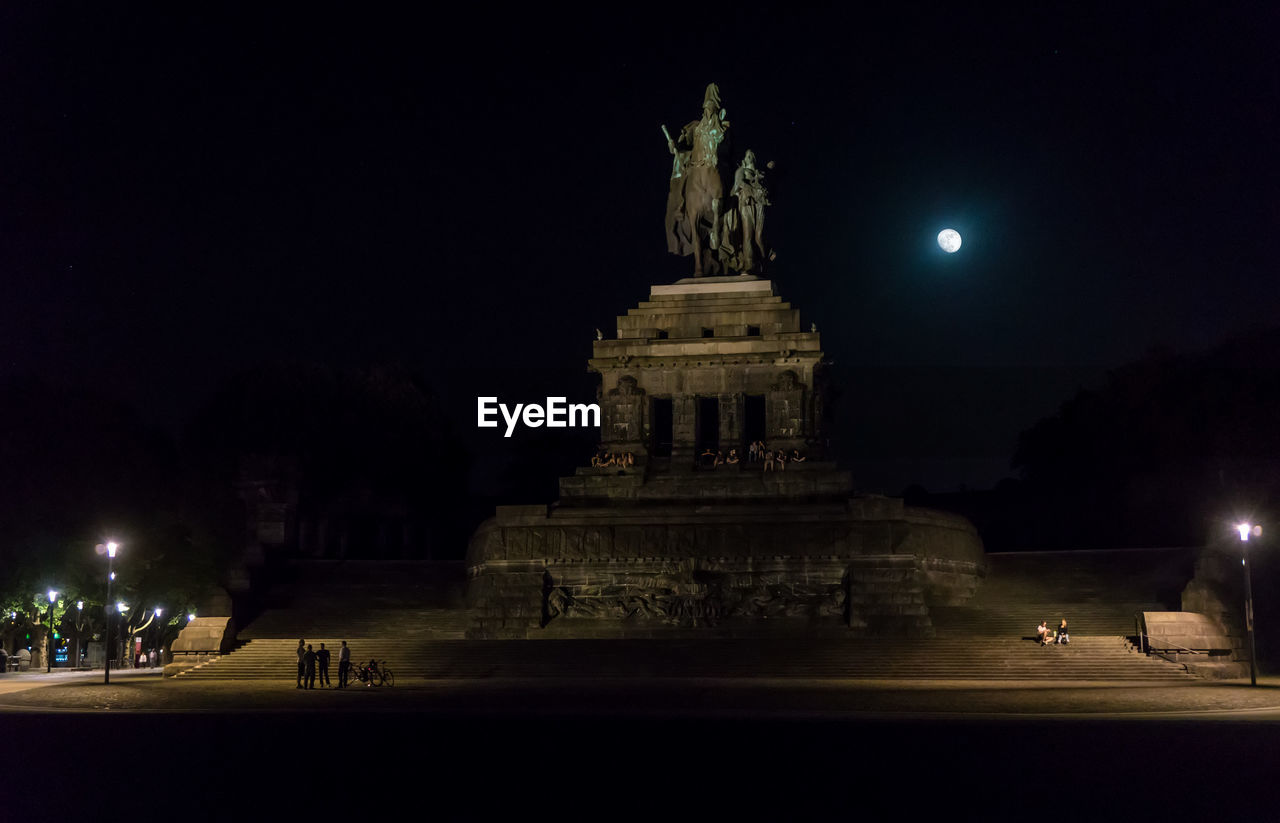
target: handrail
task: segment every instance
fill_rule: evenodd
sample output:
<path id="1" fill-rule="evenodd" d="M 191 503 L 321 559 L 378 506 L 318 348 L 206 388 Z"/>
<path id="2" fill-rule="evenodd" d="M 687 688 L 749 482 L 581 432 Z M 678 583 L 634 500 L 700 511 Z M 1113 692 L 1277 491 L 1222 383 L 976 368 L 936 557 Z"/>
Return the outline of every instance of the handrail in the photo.
<path id="1" fill-rule="evenodd" d="M 1209 654 L 1210 652 L 1206 650 L 1196 650 L 1190 649 L 1162 641 L 1158 648 L 1163 650 L 1174 649 L 1183 652 L 1193 654 Z M 1144 644 L 1147 638 L 1156 637 L 1140 632 L 1140 637 L 1144 638 Z M 1152 646 L 1153 651 L 1156 646 Z"/>
<path id="2" fill-rule="evenodd" d="M 1162 651 L 1157 651 L 1153 649 L 1147 654 L 1152 654 L 1166 661 L 1182 667 L 1183 671 L 1189 672 L 1190 670 L 1186 663 L 1170 657 Z"/>

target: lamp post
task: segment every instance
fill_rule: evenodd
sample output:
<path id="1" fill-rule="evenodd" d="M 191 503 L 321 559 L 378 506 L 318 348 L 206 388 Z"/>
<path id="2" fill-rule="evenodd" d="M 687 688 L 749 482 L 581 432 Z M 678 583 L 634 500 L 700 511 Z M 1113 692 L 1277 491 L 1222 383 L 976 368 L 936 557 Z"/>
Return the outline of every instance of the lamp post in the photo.
<path id="1" fill-rule="evenodd" d="M 132 631 L 130 634 L 130 647 L 126 649 L 122 647 L 122 668 L 134 668 L 134 659 L 132 645 Z M 130 607 L 122 601 L 118 601 L 115 605 L 117 615 L 123 616 Z M 126 621 L 126 626 L 122 626 L 121 631 L 121 637 L 123 640 L 125 627 L 128 625 Z"/>
<path id="2" fill-rule="evenodd" d="M 1245 620 L 1250 649 L 1250 669 L 1251 685 L 1256 686 L 1257 669 L 1256 664 L 1256 648 L 1254 626 L 1254 615 L 1251 585 L 1251 567 L 1248 560 L 1248 543 L 1250 536 L 1259 537 L 1262 532 L 1261 526 L 1244 523 L 1235 526 L 1242 546 L 1242 565 L 1244 569 L 1245 581 Z"/>
<path id="3" fill-rule="evenodd" d="M 83 610 L 84 600 L 77 600 L 77 614 L 75 624 L 76 633 L 75 636 L 74 659 L 74 664 L 73 668 L 79 669 L 81 665 L 81 659 L 82 637 L 84 629 L 83 614 Z"/>
<path id="4" fill-rule="evenodd" d="M 161 663 L 154 658 L 161 656 L 162 640 L 162 623 L 159 621 L 164 610 L 157 605 L 154 609 L 154 619 L 156 624 L 155 633 L 156 638 L 151 661 L 152 668 L 156 667 Z"/>
<path id="5" fill-rule="evenodd" d="M 47 593 L 49 601 L 49 613 L 48 625 L 46 631 L 46 674 L 50 673 L 54 649 L 53 625 L 54 617 L 54 609 L 57 597 L 57 591 L 50 589 Z"/>
<path id="6" fill-rule="evenodd" d="M 109 559 L 109 571 L 107 583 L 107 594 L 104 606 L 106 621 L 104 683 L 109 685 L 111 652 L 112 652 L 111 639 L 112 620 L 111 615 L 111 585 L 114 578 L 113 561 L 119 546 L 114 542 L 107 542 L 106 548 Z"/>

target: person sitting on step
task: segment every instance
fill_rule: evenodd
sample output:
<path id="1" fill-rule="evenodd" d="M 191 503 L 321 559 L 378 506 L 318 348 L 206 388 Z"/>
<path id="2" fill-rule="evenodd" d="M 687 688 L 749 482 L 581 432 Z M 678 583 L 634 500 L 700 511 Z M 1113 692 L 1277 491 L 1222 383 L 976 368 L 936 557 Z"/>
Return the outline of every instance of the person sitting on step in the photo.
<path id="1" fill-rule="evenodd" d="M 1037 634 L 1040 645 L 1045 646 L 1049 645 L 1052 639 L 1052 633 L 1047 626 L 1047 620 L 1041 622 L 1037 629 Z"/>
<path id="2" fill-rule="evenodd" d="M 737 454 L 736 449 L 730 449 L 729 454 L 725 461 L 727 465 L 737 465 L 740 461 Z"/>
<path id="3" fill-rule="evenodd" d="M 775 458 L 773 450 L 766 450 L 764 457 L 764 464 L 763 471 L 767 472 L 775 470 Z"/>
<path id="4" fill-rule="evenodd" d="M 1067 621 L 1063 618 L 1056 634 L 1055 643 L 1063 645 L 1069 644 L 1069 639 Z"/>

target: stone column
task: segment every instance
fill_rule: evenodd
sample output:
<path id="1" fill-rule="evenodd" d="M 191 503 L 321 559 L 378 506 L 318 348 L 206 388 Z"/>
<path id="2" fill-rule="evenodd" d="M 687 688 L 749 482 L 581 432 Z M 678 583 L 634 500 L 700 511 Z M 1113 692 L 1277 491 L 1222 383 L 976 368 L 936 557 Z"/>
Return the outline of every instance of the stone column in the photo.
<path id="1" fill-rule="evenodd" d="M 688 395 L 672 396 L 673 438 L 671 465 L 673 471 L 692 471 L 696 457 L 696 441 L 697 397 Z"/>
<path id="2" fill-rule="evenodd" d="M 720 415 L 719 426 L 719 447 L 727 457 L 730 448 L 737 448 L 742 438 L 741 428 L 739 422 L 743 415 L 743 408 L 744 400 L 742 394 L 720 395 L 719 410 Z"/>

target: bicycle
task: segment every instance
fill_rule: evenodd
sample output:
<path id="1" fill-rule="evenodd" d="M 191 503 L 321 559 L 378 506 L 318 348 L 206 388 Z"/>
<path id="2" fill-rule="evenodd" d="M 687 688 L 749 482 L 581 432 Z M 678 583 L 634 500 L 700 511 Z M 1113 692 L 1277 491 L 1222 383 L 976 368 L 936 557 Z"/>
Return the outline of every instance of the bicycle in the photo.
<path id="1" fill-rule="evenodd" d="M 386 666 L 384 661 L 380 661 L 376 670 L 372 670 L 366 665 L 352 668 L 354 679 L 367 685 L 382 686 L 394 686 L 394 674 Z"/>

